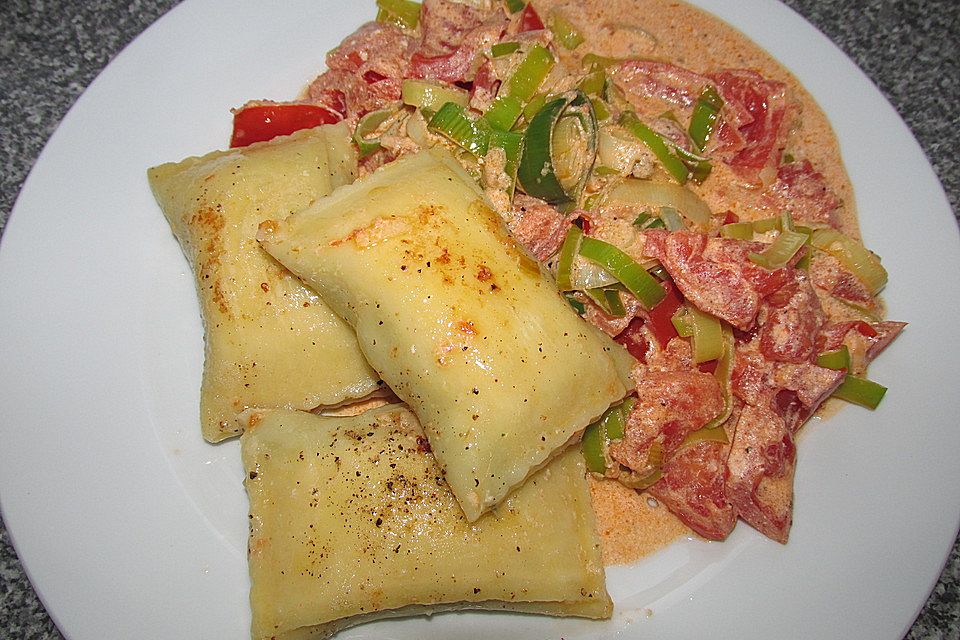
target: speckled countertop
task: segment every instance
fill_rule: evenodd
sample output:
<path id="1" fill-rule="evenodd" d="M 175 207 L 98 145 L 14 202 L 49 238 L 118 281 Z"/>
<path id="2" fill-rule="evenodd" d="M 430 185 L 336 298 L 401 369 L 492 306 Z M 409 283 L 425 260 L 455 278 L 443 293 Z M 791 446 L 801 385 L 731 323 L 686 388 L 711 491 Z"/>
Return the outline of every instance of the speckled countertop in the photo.
<path id="1" fill-rule="evenodd" d="M 0 4 L 0 159 L 0 234 L 22 184 L 51 133 L 77 97 L 112 58 L 139 33 L 174 5 L 177 0 L 93 0 L 85 3 L 62 0 L 3 0 Z M 955 214 L 960 200 L 960 130 L 957 109 L 960 98 L 960 3 L 955 0 L 858 0 L 852 3 L 821 0 L 787 0 L 787 4 L 807 18 L 855 60 L 896 108 L 916 136 L 942 182 Z M 0 638 L 21 639 L 61 638 L 24 575 L 5 529 L 0 521 Z M 938 584 L 907 637 L 911 640 L 960 639 L 960 545 L 955 545 Z"/>

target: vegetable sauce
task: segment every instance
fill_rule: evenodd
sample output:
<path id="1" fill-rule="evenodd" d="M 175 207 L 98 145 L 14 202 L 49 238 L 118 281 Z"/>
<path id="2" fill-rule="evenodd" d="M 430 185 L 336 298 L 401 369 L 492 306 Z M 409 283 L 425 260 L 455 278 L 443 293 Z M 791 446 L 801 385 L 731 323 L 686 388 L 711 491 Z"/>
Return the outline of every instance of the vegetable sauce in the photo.
<path id="1" fill-rule="evenodd" d="M 827 117 L 796 78 L 765 51 L 736 29 L 716 17 L 687 4 L 662 0 L 607 0 L 599 1 L 541 0 L 535 4 L 543 15 L 559 11 L 584 35 L 585 42 L 564 61 L 573 69 L 580 69 L 579 59 L 585 51 L 616 58 L 640 57 L 661 60 L 700 72 L 731 67 L 753 69 L 765 77 L 785 82 L 801 108 L 787 148 L 797 160 L 809 159 L 843 203 L 838 211 L 840 228 L 849 235 L 859 237 L 853 190 L 843 164 L 837 140 Z M 638 493 L 614 480 L 592 478 L 591 487 L 605 564 L 627 564 L 656 551 L 681 537 L 695 534 L 667 509 L 645 493 Z M 729 165 L 714 163 L 713 175 L 701 185 L 687 184 L 714 210 L 756 211 L 755 220 L 774 215 L 761 200 L 761 189 L 742 186 Z M 822 405 L 819 415 L 834 412 L 837 402 L 832 400 Z M 833 316 L 831 309 L 825 304 L 826 315 Z M 841 314 L 849 315 L 849 309 L 840 308 Z"/>

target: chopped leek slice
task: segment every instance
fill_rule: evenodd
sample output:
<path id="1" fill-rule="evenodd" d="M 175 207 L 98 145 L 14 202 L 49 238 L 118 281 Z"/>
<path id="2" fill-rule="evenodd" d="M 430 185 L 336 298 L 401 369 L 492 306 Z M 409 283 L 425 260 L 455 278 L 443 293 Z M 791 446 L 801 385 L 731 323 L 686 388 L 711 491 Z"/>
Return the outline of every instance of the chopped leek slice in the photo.
<path id="1" fill-rule="evenodd" d="M 595 144 L 591 154 L 591 150 L 589 126 L 584 126 L 584 119 L 578 114 L 562 115 L 557 122 L 551 142 L 553 168 L 565 192 L 572 195 L 577 193 L 581 180 L 594 164 L 595 154 Z"/>
<path id="2" fill-rule="evenodd" d="M 501 42 L 493 45 L 491 48 L 491 56 L 495 58 L 511 54 L 520 48 L 520 44 L 517 42 Z"/>
<path id="3" fill-rule="evenodd" d="M 693 334 L 693 329 L 692 324 L 689 318 L 688 307 L 682 304 L 673 315 L 671 318 L 672 323 L 679 336 L 683 338 L 690 338 Z"/>
<path id="4" fill-rule="evenodd" d="M 489 126 L 484 120 L 471 118 L 464 107 L 449 101 L 441 107 L 429 122 L 428 128 L 443 135 L 462 148 L 478 157 L 485 155 L 488 149 L 490 132 Z"/>
<path id="5" fill-rule="evenodd" d="M 380 137 L 371 137 L 381 125 L 396 113 L 396 109 L 388 109 L 390 108 L 371 112 L 363 116 L 358 122 L 353 134 L 353 139 L 358 148 L 359 156 L 363 158 L 375 152 L 381 148 Z"/>
<path id="6" fill-rule="evenodd" d="M 683 447 L 705 441 L 727 444 L 729 442 L 724 429 L 720 428 L 704 426 L 688 435 L 684 440 L 680 446 Z"/>
<path id="7" fill-rule="evenodd" d="M 619 295 L 619 290 L 615 287 L 601 288 L 584 289 L 584 291 L 609 317 L 623 317 L 627 314 L 622 301 Z"/>
<path id="8" fill-rule="evenodd" d="M 876 310 L 872 310 L 860 305 L 849 302 L 842 299 L 836 298 L 836 302 L 847 308 L 848 310 L 862 319 L 869 322 L 881 322 L 884 318 L 877 314 Z"/>
<path id="9" fill-rule="evenodd" d="M 618 405 L 620 416 L 620 420 L 612 420 L 606 423 L 607 435 L 610 440 L 619 440 L 623 439 L 627 422 L 632 411 L 637 401 L 636 397 L 629 396 Z"/>
<path id="10" fill-rule="evenodd" d="M 556 40 L 560 45 L 569 50 L 575 49 L 584 42 L 584 37 L 571 22 L 558 12 L 554 12 L 549 19 L 549 27 L 553 34 Z"/>
<path id="11" fill-rule="evenodd" d="M 755 233 L 761 234 L 777 230 L 781 230 L 781 217 L 773 217 L 771 218 L 767 218 L 756 220 L 751 223 L 752 228 Z"/>
<path id="12" fill-rule="evenodd" d="M 702 228 L 709 227 L 712 215 L 710 209 L 702 199 L 693 192 L 685 187 L 668 182 L 627 178 L 611 190 L 608 196 L 608 202 L 615 202 L 673 208 L 696 225 Z"/>
<path id="13" fill-rule="evenodd" d="M 504 171 L 510 179 L 510 187 L 508 191 L 511 198 L 513 197 L 516 182 L 516 178 L 522 146 L 523 136 L 520 132 L 501 131 L 493 128 L 489 133 L 489 149 L 500 148 L 504 150 L 506 162 L 504 167 Z"/>
<path id="14" fill-rule="evenodd" d="M 591 96 L 602 96 L 604 90 L 606 85 L 606 75 L 604 71 L 599 70 L 589 74 L 582 79 L 578 87 L 584 93 Z"/>
<path id="15" fill-rule="evenodd" d="M 883 398 L 887 390 L 884 386 L 864 378 L 847 375 L 844 380 L 832 395 L 845 401 L 860 405 L 870 409 L 875 409 Z"/>
<path id="16" fill-rule="evenodd" d="M 564 296 L 567 301 L 577 314 L 583 316 L 586 310 L 586 309 L 584 304 L 578 300 L 571 294 L 565 292 Z"/>
<path id="17" fill-rule="evenodd" d="M 619 127 L 613 126 L 603 126 L 598 133 L 598 161 L 605 166 L 611 168 L 620 176 L 626 176 L 632 173 L 638 161 L 646 157 L 647 151 L 646 146 L 632 135 Z"/>
<path id="18" fill-rule="evenodd" d="M 851 272 L 864 283 L 873 295 L 877 295 L 887 283 L 888 275 L 881 263 L 879 257 L 865 248 L 862 244 L 834 229 L 816 229 L 811 238 L 811 245 L 837 258 L 845 268 Z"/>
<path id="19" fill-rule="evenodd" d="M 633 399 L 631 398 L 610 408 L 602 415 L 600 419 L 588 426 L 585 430 L 581 440 L 581 450 L 584 456 L 588 469 L 596 474 L 605 474 L 608 469 L 606 451 L 611 441 L 623 439 L 625 431 L 625 425 L 633 404 Z"/>
<path id="20" fill-rule="evenodd" d="M 439 110 L 445 103 L 450 102 L 466 107 L 469 102 L 469 93 L 457 87 L 428 80 L 416 79 L 404 79 L 401 85 L 401 97 L 404 104 L 435 112 Z"/>
<path id="21" fill-rule="evenodd" d="M 505 95 L 501 95 L 496 97 L 487 111 L 483 116 L 490 124 L 493 128 L 502 131 L 510 131 L 513 126 L 521 114 L 523 109 L 523 105 L 515 96 Z"/>
<path id="22" fill-rule="evenodd" d="M 724 401 L 724 406 L 720 413 L 708 422 L 703 428 L 710 430 L 723 432 L 719 427 L 730 418 L 733 408 L 732 383 L 732 374 L 735 362 L 735 341 L 732 328 L 725 323 L 721 323 L 722 330 L 723 352 L 718 361 L 714 375 L 720 385 Z M 725 432 L 723 440 L 726 441 Z"/>
<path id="23" fill-rule="evenodd" d="M 674 145 L 670 145 L 680 159 L 690 171 L 689 179 L 697 184 L 702 184 L 712 171 L 712 165 L 709 159 L 690 152 L 682 147 Z"/>
<path id="24" fill-rule="evenodd" d="M 663 456 L 663 446 L 659 441 L 655 441 L 650 447 L 647 459 L 647 468 L 652 470 L 645 475 L 634 472 L 619 475 L 618 480 L 626 486 L 638 490 L 643 490 L 653 485 L 662 477 Z"/>
<path id="25" fill-rule="evenodd" d="M 526 130 L 518 177 L 520 183 L 529 195 L 540 198 L 552 204 L 564 204 L 573 200 L 565 190 L 554 172 L 552 153 L 552 140 L 556 125 L 568 103 L 562 96 L 547 103 L 532 119 Z"/>
<path id="26" fill-rule="evenodd" d="M 663 138 L 638 119 L 633 112 L 628 111 L 621 114 L 620 124 L 647 145 L 667 172 L 680 184 L 685 183 L 690 175 L 690 171 L 681 159 L 672 151 Z"/>
<path id="27" fill-rule="evenodd" d="M 549 102 L 532 118 L 524 134 L 524 141 L 518 174 L 518 179 L 526 193 L 556 206 L 577 203 L 595 161 L 597 150 L 597 128 L 592 106 L 581 91 L 567 93 Z"/>
<path id="28" fill-rule="evenodd" d="M 571 225 L 568 230 L 565 238 L 560 250 L 559 254 L 556 279 L 559 290 L 564 291 L 569 291 L 574 289 L 571 279 L 571 272 L 574 259 L 578 254 L 581 240 L 583 237 L 583 233 L 581 229 L 575 225 Z"/>
<path id="29" fill-rule="evenodd" d="M 775 241 L 760 253 L 750 252 L 748 257 L 752 262 L 768 270 L 774 270 L 782 268 L 788 264 L 807 241 L 808 235 L 795 231 L 785 230 L 780 232 Z"/>
<path id="30" fill-rule="evenodd" d="M 718 359 L 724 352 L 724 344 L 722 326 L 720 320 L 715 317 L 700 310 L 692 305 L 687 305 L 687 319 L 690 325 L 692 332 L 693 359 L 696 364 Z"/>
<path id="31" fill-rule="evenodd" d="M 684 223 L 676 209 L 664 205 L 660 210 L 660 219 L 663 223 L 665 228 L 669 231 L 675 231 L 684 229 L 685 227 Z"/>
<path id="32" fill-rule="evenodd" d="M 754 231 L 752 222 L 738 222 L 723 225 L 720 229 L 720 235 L 725 238 L 729 238 L 748 241 L 752 240 Z"/>
<path id="33" fill-rule="evenodd" d="M 506 83 L 507 93 L 513 96 L 522 102 L 527 102 L 534 96 L 541 84 L 553 67 L 555 61 L 550 51 L 540 44 L 536 44 L 529 51 Z"/>
<path id="34" fill-rule="evenodd" d="M 843 345 L 838 349 L 821 353 L 817 359 L 817 365 L 828 369 L 837 370 L 844 370 L 849 371 L 851 367 L 851 359 L 849 351 L 846 345 Z"/>
<path id="35" fill-rule="evenodd" d="M 691 338 L 694 362 L 698 364 L 724 357 L 728 359 L 732 358 L 732 351 L 726 347 L 726 333 L 720 320 L 688 303 L 678 308 L 672 317 L 671 321 L 679 336 L 685 338 Z"/>
<path id="36" fill-rule="evenodd" d="M 581 291 L 586 291 L 590 289 L 607 288 L 620 282 L 614 276 L 595 263 L 579 255 L 574 258 L 570 276 L 572 288 Z"/>
<path id="37" fill-rule="evenodd" d="M 712 171 L 712 163 L 708 160 L 696 161 L 694 164 L 687 163 L 687 165 L 690 170 L 689 180 L 697 184 L 702 184 L 710 174 Z"/>
<path id="38" fill-rule="evenodd" d="M 633 224 L 641 229 L 664 228 L 666 227 L 663 220 L 659 217 L 651 215 L 649 212 L 643 212 L 637 216 L 633 223 Z"/>
<path id="39" fill-rule="evenodd" d="M 512 13 L 516 13 L 523 10 L 527 4 L 521 0 L 505 0 L 505 3 L 509 12 Z"/>
<path id="40" fill-rule="evenodd" d="M 580 255 L 598 264 L 615 277 L 637 298 L 644 307 L 649 310 L 665 297 L 666 292 L 662 285 L 641 266 L 620 249 L 613 245 L 591 237 L 583 237 L 580 244 Z"/>
<path id="41" fill-rule="evenodd" d="M 607 120 L 611 115 L 610 109 L 604 101 L 597 97 L 590 98 L 597 118 L 600 121 Z"/>
<path id="42" fill-rule="evenodd" d="M 623 61 L 622 59 L 600 56 L 593 53 L 587 53 L 582 59 L 582 65 L 585 67 L 589 67 L 591 72 L 602 70 L 619 63 Z"/>
<path id="43" fill-rule="evenodd" d="M 695 104 L 689 128 L 689 134 L 696 147 L 702 151 L 706 146 L 720 118 L 720 111 L 723 106 L 724 102 L 713 86 L 707 85 L 702 91 Z"/>
<path id="44" fill-rule="evenodd" d="M 793 221 L 792 215 L 789 211 L 785 210 L 780 213 L 780 225 L 779 227 L 781 231 L 796 231 Z"/>
<path id="45" fill-rule="evenodd" d="M 589 195 L 584 199 L 583 208 L 586 211 L 596 211 L 599 206 L 602 202 L 603 198 L 603 194 L 598 192 L 599 193 L 593 193 Z"/>
<path id="46" fill-rule="evenodd" d="M 662 281 L 669 279 L 669 275 L 667 272 L 659 262 L 655 260 L 653 266 L 647 266 L 648 272 L 657 278 Z"/>
<path id="47" fill-rule="evenodd" d="M 410 0 L 376 0 L 376 4 L 380 11 L 390 19 L 387 21 L 394 22 L 403 28 L 414 29 L 418 26 L 421 10 L 421 4 Z M 378 11 L 378 21 L 381 15 Z"/>
<path id="48" fill-rule="evenodd" d="M 607 176 L 620 175 L 620 172 L 616 169 L 611 167 L 605 166 L 595 166 L 593 171 L 595 175 L 602 176 Z"/>
<path id="49" fill-rule="evenodd" d="M 607 467 L 605 452 L 605 444 L 599 421 L 588 426 L 584 431 L 581 441 L 581 451 L 589 471 L 599 474 L 605 474 Z"/>
<path id="50" fill-rule="evenodd" d="M 532 120 L 535 115 L 543 108 L 547 101 L 547 94 L 538 94 L 532 98 L 524 105 L 523 112 L 523 117 L 528 121 Z"/>

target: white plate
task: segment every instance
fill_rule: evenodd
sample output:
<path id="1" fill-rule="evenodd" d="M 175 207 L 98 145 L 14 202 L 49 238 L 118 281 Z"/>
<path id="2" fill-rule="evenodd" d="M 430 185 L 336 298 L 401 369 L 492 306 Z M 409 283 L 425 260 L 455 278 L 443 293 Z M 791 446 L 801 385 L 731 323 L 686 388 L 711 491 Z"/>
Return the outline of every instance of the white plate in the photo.
<path id="1" fill-rule="evenodd" d="M 0 407 L 0 480 L 5 520 L 36 589 L 61 630 L 71 639 L 183 637 L 221 639 L 248 638 L 245 501 L 237 442 L 212 447 L 201 440 L 196 420 L 203 337 L 191 275 L 149 191 L 144 171 L 149 166 L 222 146 L 229 136 L 229 108 L 254 97 L 289 98 L 323 66 L 323 54 L 374 12 L 371 4 L 359 13 L 350 0 L 295 0 L 265 8 L 255 1 L 187 0 L 141 35 L 90 86 L 51 139 L 27 181 L 5 233 L 0 260 Z M 617 607 L 612 621 L 596 623 L 512 615 L 455 614 L 361 626 L 340 638 L 550 637 L 743 638 L 899 638 L 909 627 L 937 577 L 960 520 L 958 345 L 954 314 L 960 309 L 958 232 L 940 185 L 907 128 L 867 79 L 829 41 L 784 6 L 765 0 L 709 0 L 701 4 L 741 28 L 793 70 L 819 100 L 835 125 L 856 191 L 867 244 L 881 255 L 893 278 L 886 292 L 891 317 L 912 324 L 872 368 L 870 376 L 892 387 L 876 414 L 850 406 L 826 423 L 808 425 L 800 450 L 795 526 L 787 547 L 767 541 L 743 525 L 723 544 L 685 540 L 634 566 L 609 569 L 609 586 Z"/>

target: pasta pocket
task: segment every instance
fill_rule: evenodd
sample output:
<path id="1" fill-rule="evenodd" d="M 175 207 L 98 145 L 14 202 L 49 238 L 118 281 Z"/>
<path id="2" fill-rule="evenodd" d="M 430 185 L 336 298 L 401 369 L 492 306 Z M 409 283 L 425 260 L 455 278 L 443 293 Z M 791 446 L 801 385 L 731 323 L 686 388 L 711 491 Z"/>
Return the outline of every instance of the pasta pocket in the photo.
<path id="1" fill-rule="evenodd" d="M 292 136 L 240 149 L 217 152 L 151 168 L 148 176 L 153 192 L 193 269 L 205 328 L 205 356 L 200 404 L 202 434 L 207 441 L 216 442 L 240 433 L 242 427 L 235 416 L 248 407 L 278 407 L 308 409 L 364 396 L 378 388 L 378 377 L 361 356 L 353 330 L 328 308 L 318 296 L 260 248 L 255 239 L 258 223 L 266 217 L 284 215 L 304 207 L 350 178 L 356 159 L 346 142 L 348 132 L 344 124 L 298 132 Z M 327 153 L 332 141 L 337 141 L 340 154 Z"/>
<path id="2" fill-rule="evenodd" d="M 609 617 L 613 606 L 604 586 L 604 574 L 583 459 L 572 447 L 531 478 L 496 509 L 470 524 L 464 517 L 443 478 L 443 471 L 427 448 L 422 429 L 413 413 L 401 405 L 390 405 L 353 417 L 337 418 L 286 410 L 249 411 L 249 427 L 241 440 L 250 510 L 249 556 L 254 639 L 324 638 L 343 628 L 373 619 L 465 608 L 511 610 L 593 618 Z"/>
<path id="3" fill-rule="evenodd" d="M 314 289 L 354 328 L 366 359 L 393 390 L 417 414 L 449 484 L 469 521 L 474 521 L 560 451 L 590 423 L 627 392 L 622 377 L 632 358 L 619 346 L 577 316 L 538 265 L 513 240 L 476 185 L 449 155 L 428 151 L 404 157 L 282 221 L 265 221 L 258 236 L 264 248 Z"/>

